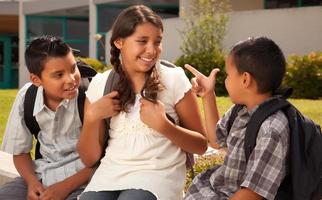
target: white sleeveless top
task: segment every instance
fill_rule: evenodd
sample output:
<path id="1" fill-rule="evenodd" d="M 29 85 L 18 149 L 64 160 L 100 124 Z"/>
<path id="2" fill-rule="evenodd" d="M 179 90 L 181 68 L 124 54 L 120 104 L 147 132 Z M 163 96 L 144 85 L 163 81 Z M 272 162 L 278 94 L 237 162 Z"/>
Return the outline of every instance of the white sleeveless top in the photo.
<path id="1" fill-rule="evenodd" d="M 139 100 L 141 97 L 138 93 L 134 104 L 129 113 L 122 112 L 111 119 L 110 128 L 110 137 L 106 151 L 106 156 L 102 158 L 101 163 L 84 192 L 89 191 L 105 191 L 135 189 L 141 189 L 151 191 L 159 200 L 175 200 L 182 199 L 182 193 L 185 180 L 186 168 L 185 164 L 186 160 L 186 155 L 184 151 L 173 143 L 163 135 L 150 128 L 140 120 L 140 113 L 139 115 L 140 104 Z M 158 63 L 157 68 L 159 71 L 161 81 L 166 88 L 158 96 L 159 100 L 163 102 L 166 112 L 178 123 L 178 117 L 175 111 L 174 107 L 192 86 L 181 68 L 169 68 Z M 93 78 L 86 94 L 88 99 L 93 102 L 102 97 L 106 81 L 110 71 L 97 75 Z"/>

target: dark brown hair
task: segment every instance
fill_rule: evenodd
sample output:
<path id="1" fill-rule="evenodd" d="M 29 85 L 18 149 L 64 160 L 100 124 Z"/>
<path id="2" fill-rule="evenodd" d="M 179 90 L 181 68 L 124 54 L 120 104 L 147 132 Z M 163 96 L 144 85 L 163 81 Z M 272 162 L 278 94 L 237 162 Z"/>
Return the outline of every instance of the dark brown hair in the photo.
<path id="1" fill-rule="evenodd" d="M 258 88 L 258 93 L 265 93 L 269 92 L 274 93 L 280 86 L 284 77 L 286 69 L 286 63 L 285 58 L 281 49 L 275 42 L 268 38 L 264 37 L 258 37 L 254 38 L 250 38 L 244 41 L 237 43 L 232 49 L 229 56 L 232 56 L 233 61 L 239 73 L 248 72 L 253 76 L 256 81 Z"/>
<path id="2" fill-rule="evenodd" d="M 125 73 L 119 58 L 120 54 L 120 50 L 114 45 L 114 41 L 121 38 L 125 38 L 130 36 L 134 33 L 137 26 L 138 25 L 148 22 L 152 24 L 156 27 L 163 31 L 163 25 L 160 17 L 154 12 L 149 8 L 143 5 L 136 5 L 127 8 L 120 13 L 113 25 L 112 30 L 112 35 L 110 41 L 111 48 L 110 52 L 111 56 L 110 61 L 113 66 L 113 68 L 120 76 L 120 80 L 115 89 L 119 92 L 121 110 L 127 112 L 129 105 L 133 105 L 135 100 L 135 93 L 130 83 L 129 79 Z M 154 101 L 157 99 L 158 92 L 162 90 L 163 86 L 159 79 L 159 75 L 155 66 L 146 74 L 145 83 L 141 92 L 142 96 Z"/>
<path id="3" fill-rule="evenodd" d="M 25 52 L 25 59 L 27 67 L 29 72 L 41 77 L 41 74 L 44 68 L 45 63 L 47 62 L 48 58 L 57 57 L 65 57 L 70 51 L 71 53 L 71 47 L 62 40 L 61 38 L 53 36 L 42 36 L 32 40 L 28 46 Z"/>

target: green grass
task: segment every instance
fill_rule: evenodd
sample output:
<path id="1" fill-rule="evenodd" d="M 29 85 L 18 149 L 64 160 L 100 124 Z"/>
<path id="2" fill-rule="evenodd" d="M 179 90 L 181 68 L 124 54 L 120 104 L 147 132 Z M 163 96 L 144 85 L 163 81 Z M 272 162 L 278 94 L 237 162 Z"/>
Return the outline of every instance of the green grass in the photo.
<path id="1" fill-rule="evenodd" d="M 317 123 L 321 125 L 322 125 L 322 100 L 291 99 L 290 101 L 305 115 L 307 116 Z M 15 96 L 18 90 L 0 90 L 0 143 L 2 143 L 2 140 L 5 129 L 6 124 L 10 111 L 12 105 L 15 98 Z M 217 103 L 220 114 L 221 115 L 225 114 L 224 113 L 232 104 L 229 98 L 227 97 L 217 97 Z M 202 105 L 200 100 L 199 102 L 201 106 Z M 203 109 L 201 109 L 201 112 L 203 112 Z"/>
<path id="2" fill-rule="evenodd" d="M 17 90 L 0 90 L 0 128 L 0 144 L 2 144 L 2 140 L 5 129 L 5 128 L 10 111 L 17 92 Z"/>

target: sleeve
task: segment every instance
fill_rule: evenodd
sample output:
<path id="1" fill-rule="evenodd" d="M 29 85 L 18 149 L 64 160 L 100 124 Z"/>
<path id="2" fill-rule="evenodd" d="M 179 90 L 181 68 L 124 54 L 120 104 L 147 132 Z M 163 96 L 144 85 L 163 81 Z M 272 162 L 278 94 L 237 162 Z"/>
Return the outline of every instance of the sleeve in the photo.
<path id="1" fill-rule="evenodd" d="M 93 78 L 88 87 L 87 91 L 85 92 L 86 96 L 91 103 L 96 101 L 103 96 L 107 79 L 109 74 L 111 70 L 109 70 L 103 73 L 97 73 Z"/>
<path id="2" fill-rule="evenodd" d="M 283 117 L 272 119 L 274 115 L 265 120 L 260 129 L 258 135 L 255 148 L 250 156 L 247 166 L 245 179 L 240 186 L 245 187 L 250 189 L 265 198 L 269 200 L 273 200 L 282 181 L 285 176 L 286 172 L 286 165 L 289 142 L 289 132 L 288 123 L 285 115 L 283 119 Z"/>
<path id="3" fill-rule="evenodd" d="M 217 143 L 222 147 L 227 147 L 227 145 L 226 141 L 229 134 L 227 130 L 228 123 L 230 115 L 231 115 L 232 109 L 234 106 L 233 104 L 223 116 L 217 123 L 216 130 L 216 134 L 215 132 L 217 139 Z"/>
<path id="4" fill-rule="evenodd" d="M 32 148 L 32 135 L 27 127 L 26 128 L 24 117 L 24 111 L 23 104 L 25 96 L 26 91 L 32 83 L 28 83 L 21 88 L 17 94 L 9 115 L 7 123 L 1 148 L 1 150 L 14 155 L 17 155 L 30 152 Z"/>
<path id="5" fill-rule="evenodd" d="M 181 67 L 177 67 L 173 70 L 175 70 L 175 75 L 173 79 L 172 78 L 173 83 L 171 84 L 171 83 L 169 84 L 175 86 L 174 87 L 173 101 L 176 105 L 184 96 L 186 92 L 187 93 L 191 88 L 191 84 L 189 80 Z"/>

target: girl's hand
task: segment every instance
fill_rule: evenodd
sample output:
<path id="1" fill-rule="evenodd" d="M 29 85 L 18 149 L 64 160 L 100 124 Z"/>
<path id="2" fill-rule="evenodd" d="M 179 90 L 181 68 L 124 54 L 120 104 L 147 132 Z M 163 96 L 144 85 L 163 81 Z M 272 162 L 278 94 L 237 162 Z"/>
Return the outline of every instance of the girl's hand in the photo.
<path id="1" fill-rule="evenodd" d="M 161 131 L 165 124 L 167 120 L 167 118 L 165 112 L 164 104 L 161 101 L 157 100 L 156 102 L 152 102 L 143 98 L 141 98 L 140 101 L 141 105 L 140 108 L 140 115 L 141 121 L 145 123 L 148 126 L 159 132 L 161 132 Z"/>
<path id="2" fill-rule="evenodd" d="M 213 92 L 215 87 L 216 79 L 216 75 L 219 71 L 219 69 L 217 68 L 213 69 L 209 76 L 207 77 L 193 67 L 187 64 L 186 63 L 184 67 L 189 71 L 195 76 L 191 81 L 192 85 L 192 91 L 201 97 L 204 97 L 211 92 Z"/>
<path id="3" fill-rule="evenodd" d="M 117 115 L 120 111 L 120 103 L 118 97 L 118 93 L 117 91 L 113 91 L 108 94 L 102 97 L 96 101 L 88 105 L 87 113 L 84 113 L 90 115 L 90 118 L 93 120 L 99 120 L 103 119 Z"/>
<path id="4" fill-rule="evenodd" d="M 29 200 L 38 200 L 40 195 L 44 192 L 45 189 L 44 188 L 41 182 L 37 180 L 36 180 L 32 182 L 31 181 L 28 185 L 28 189 L 27 198 Z"/>

